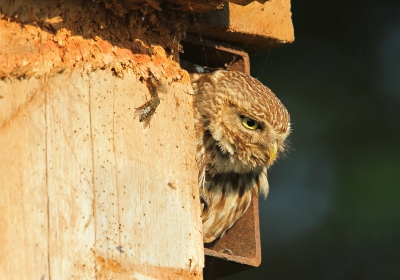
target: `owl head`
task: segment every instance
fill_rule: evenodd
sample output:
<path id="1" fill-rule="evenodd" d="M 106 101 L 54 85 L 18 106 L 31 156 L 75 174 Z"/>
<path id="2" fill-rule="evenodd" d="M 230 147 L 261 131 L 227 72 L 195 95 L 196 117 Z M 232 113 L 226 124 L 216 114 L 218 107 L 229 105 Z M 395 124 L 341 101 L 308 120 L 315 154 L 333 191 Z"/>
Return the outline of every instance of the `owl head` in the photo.
<path id="1" fill-rule="evenodd" d="M 202 141 L 211 163 L 208 168 L 210 175 L 221 173 L 233 172 L 241 174 L 267 167 L 273 164 L 280 152 L 284 151 L 286 138 L 290 132 L 290 117 L 286 109 L 280 101 L 271 90 L 256 79 L 244 73 L 235 71 L 219 70 L 208 74 L 192 74 L 192 86 L 195 92 L 195 97 L 194 101 L 199 115 L 203 122 L 204 130 Z"/>

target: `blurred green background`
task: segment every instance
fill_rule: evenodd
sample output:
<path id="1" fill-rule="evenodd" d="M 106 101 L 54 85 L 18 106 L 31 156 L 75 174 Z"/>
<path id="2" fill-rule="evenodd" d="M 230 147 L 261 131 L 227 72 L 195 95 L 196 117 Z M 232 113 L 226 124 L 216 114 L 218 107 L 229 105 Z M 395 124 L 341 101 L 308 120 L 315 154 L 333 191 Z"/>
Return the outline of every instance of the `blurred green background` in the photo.
<path id="1" fill-rule="evenodd" d="M 294 43 L 286 47 L 252 57 L 252 74 L 273 90 L 290 112 L 292 122 L 291 149 L 287 156 L 274 165 L 269 172 L 270 192 L 266 201 L 260 201 L 260 215 L 262 246 L 262 265 L 258 267 L 223 279 L 400 279 L 400 1 L 316 1 L 291 0 L 296 39 Z"/>

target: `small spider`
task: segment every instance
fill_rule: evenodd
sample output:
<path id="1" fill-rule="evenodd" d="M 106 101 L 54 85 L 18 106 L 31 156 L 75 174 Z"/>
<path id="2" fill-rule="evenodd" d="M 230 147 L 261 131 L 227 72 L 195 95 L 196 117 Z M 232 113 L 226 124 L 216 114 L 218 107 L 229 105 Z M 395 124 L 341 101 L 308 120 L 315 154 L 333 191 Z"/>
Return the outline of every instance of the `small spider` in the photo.
<path id="1" fill-rule="evenodd" d="M 125 252 L 122 248 L 122 246 L 117 246 L 116 249 L 121 253 L 125 253 Z"/>

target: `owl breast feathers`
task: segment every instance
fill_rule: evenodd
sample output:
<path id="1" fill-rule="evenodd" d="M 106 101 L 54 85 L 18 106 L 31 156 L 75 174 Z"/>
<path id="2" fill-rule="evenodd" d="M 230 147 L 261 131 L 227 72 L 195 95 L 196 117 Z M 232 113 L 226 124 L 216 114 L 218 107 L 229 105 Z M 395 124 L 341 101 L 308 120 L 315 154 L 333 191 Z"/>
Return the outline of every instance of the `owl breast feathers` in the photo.
<path id="1" fill-rule="evenodd" d="M 203 234 L 205 243 L 211 242 L 220 237 L 246 212 L 250 204 L 253 188 L 267 196 L 269 189 L 267 177 L 267 170 L 272 164 L 285 147 L 285 140 L 290 132 L 290 117 L 286 109 L 272 91 L 256 79 L 244 73 L 233 71 L 219 70 L 208 74 L 192 74 L 191 79 L 195 95 L 194 100 L 194 112 L 197 143 L 197 160 L 199 168 L 198 182 L 202 204 L 202 210 Z"/>

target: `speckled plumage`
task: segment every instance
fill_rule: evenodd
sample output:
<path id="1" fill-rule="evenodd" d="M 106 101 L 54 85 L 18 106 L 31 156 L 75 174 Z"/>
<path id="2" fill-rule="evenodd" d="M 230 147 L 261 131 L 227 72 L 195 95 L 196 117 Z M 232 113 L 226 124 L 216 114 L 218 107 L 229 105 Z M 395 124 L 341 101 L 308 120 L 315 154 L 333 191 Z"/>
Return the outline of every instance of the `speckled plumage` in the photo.
<path id="1" fill-rule="evenodd" d="M 280 152 L 284 151 L 286 138 L 290 132 L 290 117 L 286 109 L 272 91 L 256 79 L 244 73 L 233 71 L 219 70 L 208 74 L 191 74 L 192 84 L 195 93 L 194 100 L 195 127 L 197 140 L 197 160 L 199 168 L 199 187 L 203 207 L 202 214 L 204 242 L 208 243 L 223 235 L 247 210 L 251 201 L 251 193 L 253 188 L 262 193 L 266 197 L 269 189 L 267 177 L 267 170 L 272 164 Z M 250 130 L 242 124 L 244 117 L 250 118 L 260 124 L 259 129 Z"/>

